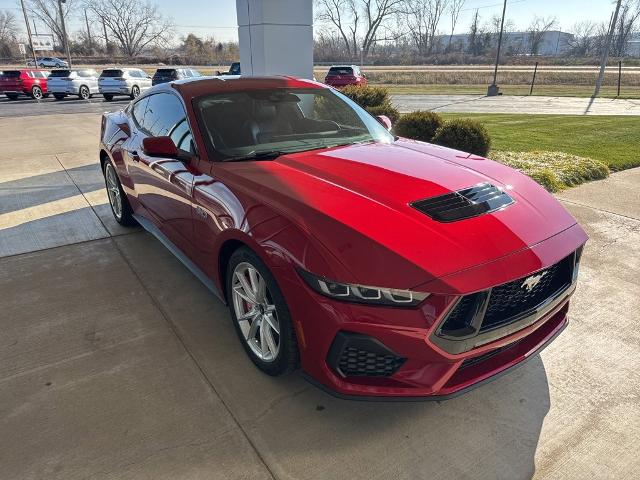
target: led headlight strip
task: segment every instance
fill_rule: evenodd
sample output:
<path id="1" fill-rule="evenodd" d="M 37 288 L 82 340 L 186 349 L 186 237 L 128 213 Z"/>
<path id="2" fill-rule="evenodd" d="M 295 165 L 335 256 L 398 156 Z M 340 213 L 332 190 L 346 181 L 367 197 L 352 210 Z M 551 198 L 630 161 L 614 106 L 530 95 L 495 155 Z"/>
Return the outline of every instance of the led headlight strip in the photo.
<path id="1" fill-rule="evenodd" d="M 405 307 L 416 306 L 428 297 L 430 293 L 406 290 L 385 288 L 345 283 L 339 282 L 314 275 L 302 269 L 298 269 L 298 272 L 303 279 L 312 289 L 321 294 L 331 298 L 351 302 L 386 306 Z"/>

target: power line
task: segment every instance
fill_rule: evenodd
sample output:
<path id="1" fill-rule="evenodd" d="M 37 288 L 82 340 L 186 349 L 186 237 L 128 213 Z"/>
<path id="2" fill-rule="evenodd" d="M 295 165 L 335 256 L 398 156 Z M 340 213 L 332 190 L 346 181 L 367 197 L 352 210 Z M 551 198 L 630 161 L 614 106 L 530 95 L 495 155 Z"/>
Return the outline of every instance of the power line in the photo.
<path id="1" fill-rule="evenodd" d="M 498 3 L 496 4 L 486 5 L 474 7 L 471 7 L 460 10 L 462 11 L 471 11 L 488 8 L 497 7 L 502 7 L 504 3 Z M 521 3 L 526 1 L 528 0 L 513 0 L 508 2 L 508 4 L 512 4 Z"/>

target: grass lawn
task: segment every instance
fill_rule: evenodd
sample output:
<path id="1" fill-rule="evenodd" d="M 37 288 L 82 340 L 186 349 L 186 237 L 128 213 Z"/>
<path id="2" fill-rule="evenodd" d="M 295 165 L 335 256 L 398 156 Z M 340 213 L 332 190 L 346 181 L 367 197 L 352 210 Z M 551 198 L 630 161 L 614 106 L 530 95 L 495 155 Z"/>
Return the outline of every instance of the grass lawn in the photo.
<path id="1" fill-rule="evenodd" d="M 595 159 L 605 163 L 613 171 L 640 166 L 640 116 L 574 116 L 552 115 L 484 114 L 441 114 L 446 118 L 471 118 L 482 122 L 489 131 L 492 141 L 492 149 L 500 151 L 531 151 L 535 150 L 558 151 Z"/>
<path id="2" fill-rule="evenodd" d="M 442 84 L 420 85 L 400 85 L 392 84 L 380 85 L 376 84 L 376 86 L 382 86 L 389 89 L 389 93 L 398 95 L 407 94 L 445 94 L 449 95 L 460 94 L 486 95 L 487 91 L 487 85 L 446 85 Z M 539 85 L 534 88 L 533 95 L 548 96 L 558 96 L 591 97 L 594 90 L 594 86 L 574 85 Z M 500 90 L 505 95 L 529 95 L 530 87 L 527 85 L 501 85 Z M 640 99 L 640 87 L 623 86 L 621 90 L 621 94 L 619 98 L 634 99 Z M 600 96 L 606 98 L 616 98 L 617 93 L 616 87 L 603 85 Z"/>

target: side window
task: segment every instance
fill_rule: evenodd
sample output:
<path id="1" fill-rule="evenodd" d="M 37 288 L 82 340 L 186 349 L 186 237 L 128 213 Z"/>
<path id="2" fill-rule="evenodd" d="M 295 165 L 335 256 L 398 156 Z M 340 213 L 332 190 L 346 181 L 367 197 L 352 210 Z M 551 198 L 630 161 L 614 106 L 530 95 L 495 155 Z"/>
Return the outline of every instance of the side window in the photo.
<path id="1" fill-rule="evenodd" d="M 147 105 L 150 97 L 146 97 L 133 104 L 133 106 L 131 110 L 131 114 L 135 122 L 140 128 L 144 130 L 143 123 Z"/>
<path id="2" fill-rule="evenodd" d="M 186 115 L 183 105 L 175 95 L 166 93 L 159 93 L 147 97 L 148 101 L 141 127 L 148 135 L 155 136 L 167 136 L 171 137 L 175 145 L 180 149 L 188 152 L 192 151 L 191 144 L 192 137 L 186 117 Z"/>

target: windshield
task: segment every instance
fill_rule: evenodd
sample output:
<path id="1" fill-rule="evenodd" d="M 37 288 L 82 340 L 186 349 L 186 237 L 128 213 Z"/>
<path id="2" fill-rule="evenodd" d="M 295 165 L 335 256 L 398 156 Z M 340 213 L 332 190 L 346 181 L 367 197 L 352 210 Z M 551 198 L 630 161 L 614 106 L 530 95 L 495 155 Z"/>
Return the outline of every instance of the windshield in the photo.
<path id="1" fill-rule="evenodd" d="M 394 137 L 368 113 L 348 98 L 332 89 L 296 89 L 279 88 L 239 92 L 219 93 L 197 98 L 195 102 L 195 108 L 210 156 L 219 160 L 230 160 L 241 157 L 258 155 L 262 152 L 274 152 L 289 153 L 358 143 L 373 142 L 391 143 Z"/>
<path id="2" fill-rule="evenodd" d="M 353 75 L 353 69 L 350 67 L 331 67 L 329 70 L 328 75 Z"/>

